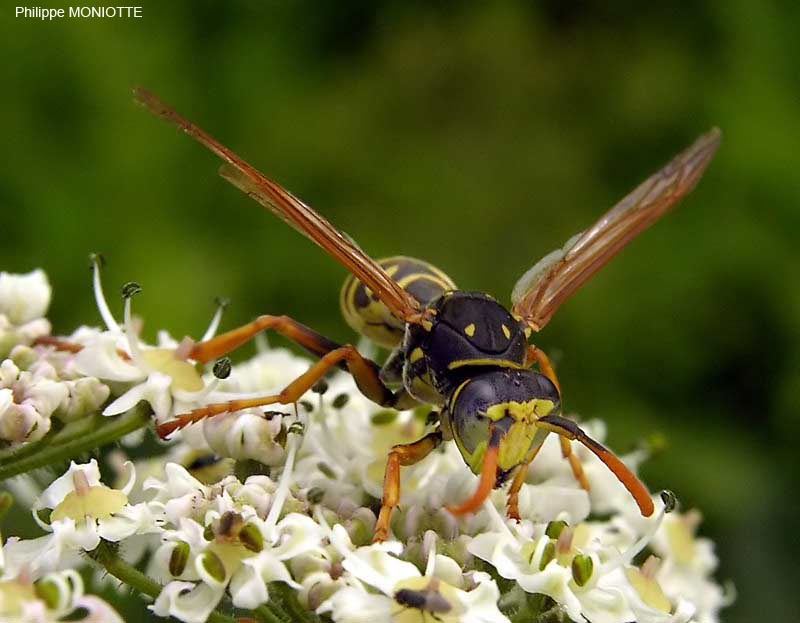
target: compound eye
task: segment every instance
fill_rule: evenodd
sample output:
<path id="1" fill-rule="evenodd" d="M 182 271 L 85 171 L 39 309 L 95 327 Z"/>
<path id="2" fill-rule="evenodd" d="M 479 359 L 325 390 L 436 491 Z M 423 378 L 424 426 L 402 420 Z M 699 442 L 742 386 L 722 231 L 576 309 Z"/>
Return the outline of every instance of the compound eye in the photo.
<path id="1" fill-rule="evenodd" d="M 484 414 L 468 410 L 459 410 L 453 416 L 453 433 L 457 438 L 459 445 L 470 453 L 474 452 L 480 444 L 488 442 L 489 436 L 489 418 Z"/>

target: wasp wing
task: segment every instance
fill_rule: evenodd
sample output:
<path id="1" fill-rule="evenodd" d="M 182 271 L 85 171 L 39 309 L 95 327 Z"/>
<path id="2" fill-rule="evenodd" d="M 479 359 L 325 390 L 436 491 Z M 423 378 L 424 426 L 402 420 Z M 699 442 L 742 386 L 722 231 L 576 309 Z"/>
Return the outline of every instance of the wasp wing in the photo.
<path id="1" fill-rule="evenodd" d="M 664 167 L 646 180 L 619 202 L 589 229 L 574 236 L 561 248 L 547 255 L 523 275 L 514 287 L 512 294 L 513 312 L 537 331 L 545 326 L 559 307 L 577 290 L 618 253 L 635 237 L 664 215 L 694 188 L 715 154 L 721 140 L 721 132 L 715 128 L 700 137 L 688 148 L 676 156 Z"/>
<path id="2" fill-rule="evenodd" d="M 376 262 L 365 253 L 348 237 L 340 232 L 328 221 L 277 183 L 269 179 L 247 162 L 194 124 L 184 118 L 145 89 L 135 88 L 134 93 L 135 99 L 153 114 L 168 121 L 203 145 L 226 163 L 220 169 L 220 175 L 325 250 L 367 286 L 397 317 L 406 322 L 417 322 L 420 317 L 419 303 L 396 283 Z"/>

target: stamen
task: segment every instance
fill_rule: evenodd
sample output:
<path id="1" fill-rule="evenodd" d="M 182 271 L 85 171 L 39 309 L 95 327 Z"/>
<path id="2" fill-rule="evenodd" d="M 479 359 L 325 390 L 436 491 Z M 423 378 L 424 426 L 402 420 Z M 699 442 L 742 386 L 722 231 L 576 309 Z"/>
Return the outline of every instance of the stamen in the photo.
<path id="1" fill-rule="evenodd" d="M 136 366 L 146 371 L 150 370 L 150 368 L 143 359 L 136 330 L 132 319 L 131 306 L 132 297 L 141 292 L 141 288 L 136 282 L 129 282 L 124 285 L 122 289 L 122 295 L 124 299 L 124 323 L 125 333 L 128 342 L 132 360 Z"/>
<path id="2" fill-rule="evenodd" d="M 276 525 L 284 504 L 288 495 L 292 480 L 295 458 L 300 440 L 299 435 L 290 431 L 287 443 L 287 455 L 283 471 L 268 514 L 264 526 L 267 538 L 271 543 L 273 540 L 273 531 Z"/>
<path id="3" fill-rule="evenodd" d="M 101 254 L 91 254 L 90 259 L 92 264 L 93 276 L 93 287 L 96 303 L 102 319 L 109 331 L 114 332 L 121 332 L 120 326 L 116 322 L 111 313 L 104 295 L 102 288 L 100 276 L 100 271 L 101 265 L 105 262 Z"/>
<path id="4" fill-rule="evenodd" d="M 427 530 L 423 537 L 423 547 L 427 554 L 426 568 L 424 576 L 428 577 L 432 577 L 435 570 L 436 556 L 437 534 L 432 530 Z"/>
<path id="5" fill-rule="evenodd" d="M 650 542 L 654 537 L 660 528 L 666 514 L 673 511 L 677 504 L 677 496 L 672 492 L 668 490 L 663 490 L 660 494 L 662 502 L 662 508 L 656 517 L 652 522 L 649 530 L 639 539 L 617 558 L 609 561 L 603 566 L 604 573 L 622 565 L 630 565 L 633 560 Z"/>
<path id="6" fill-rule="evenodd" d="M 214 337 L 217 331 L 223 314 L 225 310 L 230 303 L 230 299 L 219 297 L 214 300 L 216 302 L 217 308 L 208 327 L 200 340 L 201 342 L 209 340 Z"/>

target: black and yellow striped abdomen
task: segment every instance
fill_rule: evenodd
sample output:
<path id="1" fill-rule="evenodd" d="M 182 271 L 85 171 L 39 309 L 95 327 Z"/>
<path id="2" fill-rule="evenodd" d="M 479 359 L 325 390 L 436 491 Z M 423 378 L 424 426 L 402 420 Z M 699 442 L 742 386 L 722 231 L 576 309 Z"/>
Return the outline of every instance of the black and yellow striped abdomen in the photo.
<path id="1" fill-rule="evenodd" d="M 346 280 L 341 291 L 340 302 L 343 315 L 348 324 L 356 331 L 377 344 L 389 348 L 397 348 L 402 341 L 405 327 L 402 321 L 393 316 L 387 307 L 367 288 L 357 279 L 351 275 Z M 418 259 L 402 256 L 397 256 L 378 260 L 382 268 L 405 290 L 417 299 L 424 306 L 446 291 L 455 290 L 456 286 L 446 274 L 431 264 Z"/>

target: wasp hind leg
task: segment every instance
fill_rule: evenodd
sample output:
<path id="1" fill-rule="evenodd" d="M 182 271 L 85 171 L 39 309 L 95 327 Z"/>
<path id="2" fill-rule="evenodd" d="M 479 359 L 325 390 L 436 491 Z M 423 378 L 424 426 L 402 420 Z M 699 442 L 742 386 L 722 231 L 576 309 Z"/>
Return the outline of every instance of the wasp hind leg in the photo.
<path id="1" fill-rule="evenodd" d="M 443 436 L 439 429 L 426 435 L 417 441 L 409 444 L 397 445 L 392 448 L 389 453 L 385 472 L 382 503 L 379 516 L 376 524 L 373 542 L 380 542 L 386 540 L 389 534 L 391 516 L 394 509 L 399 503 L 400 491 L 400 467 L 414 465 L 426 457 L 443 442 Z"/>
<path id="2" fill-rule="evenodd" d="M 196 343 L 189 356 L 202 364 L 230 352 L 264 330 L 271 329 L 298 344 L 313 354 L 320 356 L 320 360 L 277 394 L 266 396 L 211 404 L 195 409 L 157 427 L 157 432 L 162 438 L 190 424 L 218 414 L 274 404 L 293 404 L 334 367 L 342 368 L 353 376 L 359 389 L 367 398 L 380 405 L 387 407 L 408 408 L 414 403 L 404 390 L 392 391 L 380 379 L 380 369 L 376 363 L 364 357 L 352 345 L 340 345 L 287 316 L 261 316 L 253 322 L 204 342 Z"/>
<path id="3" fill-rule="evenodd" d="M 543 375 L 547 377 L 556 387 L 561 394 L 561 388 L 553 365 L 546 353 L 535 346 L 529 346 L 526 358 L 526 364 L 531 365 L 536 364 Z M 569 462 L 574 478 L 584 490 L 590 491 L 590 486 L 581 462 L 573 452 L 570 440 L 560 435 L 559 440 L 561 448 L 562 457 Z"/>

